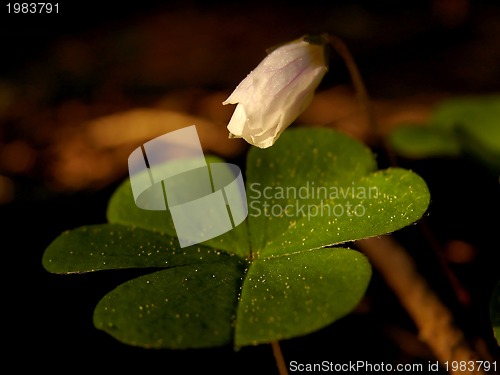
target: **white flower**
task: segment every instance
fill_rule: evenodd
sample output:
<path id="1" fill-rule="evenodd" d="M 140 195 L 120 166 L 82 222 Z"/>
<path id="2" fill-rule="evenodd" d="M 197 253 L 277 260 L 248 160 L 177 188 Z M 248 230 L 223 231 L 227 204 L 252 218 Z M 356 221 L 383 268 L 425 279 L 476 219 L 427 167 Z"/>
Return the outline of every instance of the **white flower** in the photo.
<path id="1" fill-rule="evenodd" d="M 306 36 L 274 49 L 236 88 L 222 104 L 238 104 L 227 127 L 230 133 L 230 138 L 243 138 L 249 143 L 261 148 L 266 148 L 272 146 L 282 133 L 306 108 L 310 103 L 316 89 L 327 71 L 327 65 L 325 53 L 326 40 L 322 37 L 317 38 L 319 42 L 312 42 Z"/>

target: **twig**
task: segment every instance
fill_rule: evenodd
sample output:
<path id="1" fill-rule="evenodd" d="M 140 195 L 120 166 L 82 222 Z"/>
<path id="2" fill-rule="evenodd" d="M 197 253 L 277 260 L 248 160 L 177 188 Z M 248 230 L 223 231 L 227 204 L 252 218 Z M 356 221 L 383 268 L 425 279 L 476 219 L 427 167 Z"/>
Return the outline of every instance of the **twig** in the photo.
<path id="1" fill-rule="evenodd" d="M 377 237 L 358 241 L 357 244 L 370 260 L 373 265 L 380 273 L 389 287 L 393 290 L 403 306 L 418 328 L 420 339 L 427 344 L 441 364 L 448 362 L 450 364 L 448 369 L 451 374 L 486 374 L 482 370 L 478 370 L 476 365 L 474 371 L 452 371 L 451 361 L 477 361 L 479 357 L 468 343 L 463 333 L 454 323 L 452 314 L 431 289 L 425 280 L 418 272 L 413 261 L 402 246 L 401 246 L 390 236 Z"/>

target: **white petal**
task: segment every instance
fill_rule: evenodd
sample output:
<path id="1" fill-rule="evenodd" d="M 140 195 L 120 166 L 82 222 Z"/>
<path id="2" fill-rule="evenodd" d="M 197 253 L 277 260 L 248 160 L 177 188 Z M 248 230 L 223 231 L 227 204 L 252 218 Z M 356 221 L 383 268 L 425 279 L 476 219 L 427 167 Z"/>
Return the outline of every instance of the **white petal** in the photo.
<path id="1" fill-rule="evenodd" d="M 253 80 L 254 70 L 247 75 L 247 76 L 236 88 L 226 100 L 222 103 L 223 105 L 232 104 L 236 104 L 241 101 L 243 101 L 252 95 L 254 89 L 253 86 Z"/>
<path id="2" fill-rule="evenodd" d="M 241 137 L 247 121 L 247 117 L 243 105 L 238 104 L 233 114 L 227 127 L 229 131 L 233 136 L 237 137 Z"/>

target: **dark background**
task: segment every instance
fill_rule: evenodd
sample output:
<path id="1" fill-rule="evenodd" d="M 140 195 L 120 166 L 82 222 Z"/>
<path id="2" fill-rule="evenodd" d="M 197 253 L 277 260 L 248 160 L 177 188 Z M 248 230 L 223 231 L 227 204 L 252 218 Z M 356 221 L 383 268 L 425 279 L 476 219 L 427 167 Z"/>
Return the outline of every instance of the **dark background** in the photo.
<path id="1" fill-rule="evenodd" d="M 83 2 L 60 2 L 60 14 L 44 15 L 7 14 L 5 4 L 0 10 L 0 81 L 18 89 L 17 101 L 25 100 L 26 117 L 1 114 L 0 147 L 13 139 L 33 139 L 37 125 L 36 116 L 76 97 L 96 105 L 113 100 L 98 91 L 123 58 L 127 69 L 116 78 L 123 101 L 106 109 L 106 113 L 145 103 L 169 90 L 196 85 L 205 89 L 231 89 L 263 56 L 265 48 L 310 32 L 331 32 L 343 37 L 352 50 L 372 97 L 389 100 L 420 94 L 444 93 L 451 95 L 493 93 L 500 89 L 500 5 L 494 1 L 444 1 L 350 1 L 308 2 L 301 5 L 259 1 L 246 3 L 190 1 L 180 5 L 175 2 L 133 2 L 108 5 Z M 271 350 L 267 345 L 245 348 L 237 352 L 230 348 L 189 351 L 147 350 L 123 345 L 92 326 L 93 308 L 104 294 L 133 275 L 133 271 L 64 276 L 48 274 L 40 264 L 45 247 L 63 231 L 83 225 L 105 222 L 106 203 L 120 179 L 97 188 L 72 191 L 55 190 L 46 182 L 44 171 L 46 159 L 40 159 L 30 171 L 0 170 L 14 185 L 14 195 L 0 206 L 4 258 L 3 307 L 5 314 L 4 342 L 7 347 L 7 362 L 17 354 L 16 369 L 36 367 L 58 373 L 104 368 L 114 371 L 137 369 L 141 371 L 158 370 L 164 373 L 214 372 L 277 374 Z M 499 356 L 489 326 L 488 299 L 498 276 L 499 247 L 497 238 L 499 203 L 498 179 L 471 159 L 437 159 L 425 161 L 400 160 L 401 164 L 420 173 L 430 185 L 432 201 L 427 220 L 439 243 L 445 244 L 454 239 L 466 241 L 474 248 L 475 257 L 470 262 L 449 264 L 471 298 L 468 305 L 460 304 L 431 247 L 422 238 L 418 225 L 403 229 L 395 235 L 411 251 L 423 273 L 449 306 L 468 335 Z M 350 360 L 365 360 L 375 363 L 426 363 L 434 358 L 415 338 L 415 327 L 376 272 L 365 301 L 356 312 L 320 332 L 283 342 L 282 346 L 286 360 L 346 363 Z M 54 56 L 60 43 L 78 42 L 90 47 L 92 53 L 104 53 L 111 34 L 131 33 L 159 13 L 180 20 L 176 29 L 158 29 L 157 38 L 186 44 L 186 51 L 198 48 L 189 35 L 215 33 L 220 44 L 209 45 L 225 65 L 224 74 L 215 74 L 201 62 L 187 65 L 184 71 L 168 74 L 168 60 L 165 74 L 154 81 L 123 57 L 104 54 L 95 59 L 87 70 L 65 72 Z M 329 70 L 337 72 L 324 78 L 323 87 L 349 83 L 349 77 L 341 61 L 333 56 Z M 197 22 L 205 16 L 224 20 L 217 29 L 206 29 Z M 182 59 L 182 53 L 172 59 Z"/>

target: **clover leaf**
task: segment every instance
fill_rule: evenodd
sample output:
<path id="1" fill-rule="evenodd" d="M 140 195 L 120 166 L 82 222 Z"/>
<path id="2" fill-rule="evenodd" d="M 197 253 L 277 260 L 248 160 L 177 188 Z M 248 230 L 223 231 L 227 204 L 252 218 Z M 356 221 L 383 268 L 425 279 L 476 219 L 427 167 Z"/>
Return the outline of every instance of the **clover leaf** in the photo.
<path id="1" fill-rule="evenodd" d="M 497 174 L 500 170 L 500 95 L 489 95 L 482 97 L 466 97 L 449 99 L 440 104 L 434 109 L 426 126 L 414 124 L 395 128 L 388 136 L 389 143 L 398 154 L 409 158 L 448 157 L 455 157 L 461 155 L 469 155 Z"/>
<path id="2" fill-rule="evenodd" d="M 48 271 L 61 274 L 123 268 L 144 268 L 144 275 L 124 283 L 103 297 L 95 309 L 93 324 L 121 341 L 136 346 L 160 348 L 198 348 L 228 345 L 238 347 L 297 337 L 320 329 L 343 317 L 354 309 L 363 297 L 371 277 L 371 267 L 366 257 L 358 251 L 337 245 L 398 230 L 418 220 L 426 212 L 430 197 L 426 184 L 416 173 L 398 168 L 377 171 L 375 157 L 368 148 L 346 135 L 329 129 L 297 128 L 286 131 L 272 148 L 264 149 L 252 148 L 247 155 L 246 188 L 248 203 L 248 218 L 231 231 L 203 243 L 183 248 L 179 245 L 169 212 L 141 210 L 134 204 L 129 181 L 125 182 L 116 190 L 108 205 L 108 224 L 81 227 L 61 234 L 47 247 L 42 263 Z"/>

